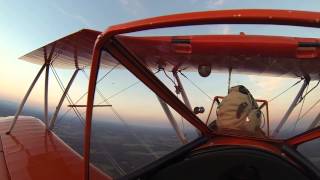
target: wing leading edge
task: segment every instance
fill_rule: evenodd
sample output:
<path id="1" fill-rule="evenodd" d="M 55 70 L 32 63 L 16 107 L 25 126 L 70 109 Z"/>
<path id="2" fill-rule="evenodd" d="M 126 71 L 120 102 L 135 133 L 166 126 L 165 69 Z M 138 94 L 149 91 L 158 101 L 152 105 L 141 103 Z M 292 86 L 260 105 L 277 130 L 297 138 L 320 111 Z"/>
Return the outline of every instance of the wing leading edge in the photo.
<path id="1" fill-rule="evenodd" d="M 152 69 L 164 68 L 168 70 L 177 70 L 196 71 L 199 65 L 207 64 L 215 71 L 224 71 L 232 67 L 233 72 L 251 74 L 296 77 L 306 76 L 306 74 L 310 75 L 311 79 L 319 79 L 320 57 L 319 39 L 313 38 L 303 38 L 275 36 L 247 35 L 242 34 L 238 35 L 205 35 L 183 36 L 166 36 L 138 37 L 119 35 L 115 38 L 121 42 L 126 49 L 137 56 L 145 65 Z M 53 60 L 54 66 L 60 68 L 73 68 L 76 66 L 83 67 L 90 66 L 91 63 L 92 51 L 95 41 L 100 32 L 88 29 L 84 29 L 46 45 L 27 54 L 20 58 L 32 63 L 43 64 L 45 60 L 45 50 L 49 51 L 54 47 Z M 101 56 L 102 65 L 108 67 L 116 62 L 108 53 L 104 52 Z"/>

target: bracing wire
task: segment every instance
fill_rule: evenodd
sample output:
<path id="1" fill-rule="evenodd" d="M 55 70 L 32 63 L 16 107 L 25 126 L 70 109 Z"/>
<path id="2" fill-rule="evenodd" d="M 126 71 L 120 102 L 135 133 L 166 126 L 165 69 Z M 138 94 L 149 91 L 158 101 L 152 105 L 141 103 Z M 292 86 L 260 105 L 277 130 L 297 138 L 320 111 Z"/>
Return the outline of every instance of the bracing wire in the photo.
<path id="1" fill-rule="evenodd" d="M 136 82 L 124 88 L 108 97 L 104 100 L 98 103 L 100 105 L 106 102 L 106 101 L 111 99 L 115 97 L 116 96 L 117 96 L 122 93 L 135 86 L 141 82 L 139 81 Z"/>
<path id="2" fill-rule="evenodd" d="M 185 78 L 195 87 L 207 97 L 209 98 L 207 99 L 211 99 L 209 100 L 213 101 L 213 98 L 212 98 L 203 90 L 198 86 L 190 79 L 184 74 L 180 71 L 179 71 L 181 75 Z"/>
<path id="3" fill-rule="evenodd" d="M 126 174 L 126 173 L 121 167 L 116 160 L 112 157 L 108 151 L 105 151 L 106 154 L 108 159 L 111 163 L 117 170 L 122 176 Z M 97 88 L 96 89 L 96 90 L 101 97 L 104 98 L 104 97 L 101 91 Z M 83 69 L 81 70 L 84 75 L 88 80 L 89 78 L 85 71 Z M 110 74 L 108 73 L 102 78 L 105 78 L 107 74 Z"/>
<path id="4" fill-rule="evenodd" d="M 306 116 L 316 105 L 320 103 L 320 99 L 319 99 L 305 112 L 301 117 L 301 119 L 305 117 L 303 116 Z"/>
<path id="5" fill-rule="evenodd" d="M 150 147 L 146 145 L 146 143 L 141 140 L 131 129 L 129 126 L 120 115 L 112 106 L 111 108 L 112 110 L 115 115 L 125 126 L 135 137 L 147 150 L 148 151 L 156 158 L 160 158 L 159 157 L 154 151 L 152 151 Z M 106 155 L 108 159 L 115 168 L 116 168 L 120 175 L 125 175 L 126 173 L 121 167 L 116 160 L 112 157 L 108 151 L 106 151 Z M 101 91 L 97 88 L 96 89 L 97 93 L 104 99 L 104 103 L 106 98 L 103 95 Z M 87 79 L 89 78 L 85 71 L 83 69 L 82 71 L 84 75 Z M 104 78 L 107 76 L 105 75 L 102 77 Z M 110 104 L 109 102 L 106 103 Z"/>
<path id="6" fill-rule="evenodd" d="M 117 64 L 111 68 L 108 72 L 99 79 L 96 84 L 100 83 L 103 79 L 115 69 L 120 63 Z M 62 120 L 70 111 L 72 108 L 68 108 L 70 109 L 67 109 L 57 121 L 57 122 Z M 86 92 L 75 101 L 75 104 L 79 104 L 77 103 L 80 102 L 88 93 L 88 91 Z M 85 70 L 83 69 L 82 69 L 83 71 Z"/>
<path id="7" fill-rule="evenodd" d="M 119 95 L 133 87 L 139 84 L 140 82 L 141 84 L 141 81 L 137 81 L 132 84 L 126 87 L 111 95 L 104 100 L 98 103 L 98 105 L 100 105 L 106 102 L 105 100 L 109 100 Z M 153 74 L 156 74 L 160 71 L 157 71 Z"/>
<path id="8" fill-rule="evenodd" d="M 111 109 L 112 111 L 115 115 L 123 124 L 137 140 L 138 141 L 145 147 L 147 151 L 149 151 L 152 155 L 153 156 L 157 159 L 160 158 L 148 145 L 148 144 L 145 143 L 143 139 L 139 138 L 137 134 L 133 131 L 129 124 L 123 119 L 113 106 L 111 106 Z M 97 86 L 96 89 L 96 90 L 99 95 L 104 101 L 105 102 L 109 104 L 111 103 L 107 100 L 107 99 L 98 88 Z M 88 79 L 88 75 L 86 74 L 85 75 Z M 81 71 L 84 73 L 85 73 L 85 71 Z"/>
<path id="9" fill-rule="evenodd" d="M 112 156 L 108 151 L 104 151 L 104 152 L 106 155 L 107 156 L 103 156 L 101 157 L 106 157 L 107 160 L 111 162 L 111 163 L 116 169 L 121 176 L 123 176 L 127 174 L 118 163 Z M 93 133 L 95 134 L 94 130 Z"/>
<path id="10" fill-rule="evenodd" d="M 298 104 L 311 92 L 319 85 L 320 81 L 320 79 L 314 87 L 312 87 L 308 92 L 308 89 L 307 89 L 305 94 L 301 97 L 297 104 Z M 309 87 L 309 84 L 308 85 Z"/>
<path id="11" fill-rule="evenodd" d="M 50 67 L 52 67 L 52 71 L 56 78 L 60 87 L 63 92 L 65 91 L 65 89 L 60 78 L 59 77 L 53 66 Z M 76 107 L 71 108 L 73 109 L 76 115 L 79 119 L 82 125 L 84 126 L 84 120 L 80 113 Z M 67 93 L 66 97 L 69 103 L 73 105 L 74 105 L 74 104 L 70 96 Z"/>
<path id="12" fill-rule="evenodd" d="M 62 51 L 60 50 L 59 49 L 57 53 L 55 50 L 55 53 L 53 57 L 52 56 L 51 64 L 53 64 L 59 56 L 60 55 Z"/>
<path id="13" fill-rule="evenodd" d="M 63 92 L 65 91 L 65 89 L 60 78 L 59 77 L 52 64 L 50 66 L 54 75 L 54 76 L 56 79 L 58 83 L 58 84 Z M 72 108 L 79 120 L 84 127 L 84 120 L 80 113 L 76 107 L 72 107 Z M 74 105 L 73 101 L 72 100 L 68 94 L 67 93 L 66 97 L 69 103 L 73 105 Z"/>
<path id="14" fill-rule="evenodd" d="M 177 85 L 175 81 L 168 75 L 164 69 L 162 69 L 162 70 L 167 78 L 173 83 L 176 88 L 177 86 Z"/>
<path id="15" fill-rule="evenodd" d="M 118 63 L 113 67 L 103 76 L 95 83 L 98 84 L 108 75 L 118 66 L 119 66 L 120 63 Z"/>
<path id="16" fill-rule="evenodd" d="M 282 95 L 295 86 L 300 83 L 303 79 L 301 77 L 301 79 L 292 85 L 288 88 L 284 90 L 284 91 L 270 99 L 268 102 L 271 102 L 276 99 Z"/>
<path id="17" fill-rule="evenodd" d="M 110 154 L 110 153 L 106 151 L 107 158 L 117 170 L 121 176 L 125 175 L 126 173 L 117 162 Z M 65 89 L 60 78 L 59 77 L 52 64 L 54 61 L 59 55 L 59 53 L 56 53 L 52 59 L 54 59 L 53 60 L 50 67 L 51 67 L 53 73 L 59 85 L 63 92 Z M 56 123 L 58 124 L 58 121 L 60 120 L 72 109 L 74 110 L 76 115 L 79 119 L 83 126 L 84 124 L 82 120 L 81 122 L 81 118 L 83 119 L 79 111 L 76 109 L 76 112 L 73 108 L 75 108 L 76 107 L 72 107 L 72 108 L 68 109 L 68 111 L 66 111 Z M 119 65 L 119 63 L 116 65 L 108 72 L 101 78 L 96 82 L 98 83 L 104 78 L 115 68 Z M 87 92 L 86 92 L 77 100 L 75 104 L 77 104 L 86 94 L 87 96 Z M 66 96 L 70 104 L 74 105 L 74 104 L 71 99 L 69 95 Z M 82 71 L 84 71 L 83 68 Z"/>
<path id="18" fill-rule="evenodd" d="M 180 115 L 181 123 L 180 127 L 181 126 L 180 128 L 182 129 L 182 132 L 186 138 L 185 128 L 184 121 L 184 117 L 183 119 L 182 115 Z M 175 93 L 177 98 L 181 100 L 182 96 L 180 99 L 179 93 L 180 94 L 176 89 Z M 174 85 L 176 87 L 179 85 Z M 167 77 L 171 79 L 171 78 L 167 76 Z M 177 84 L 174 82 L 173 80 L 174 84 Z M 163 70 L 164 72 L 166 71 L 164 70 Z"/>
<path id="19" fill-rule="evenodd" d="M 176 94 L 177 98 L 181 100 L 179 96 L 180 91 L 181 90 L 176 88 L 179 88 L 179 86 L 166 72 L 164 68 L 159 68 L 157 72 L 161 71 L 162 70 L 164 74 L 173 84 L 176 89 L 175 94 Z M 186 138 L 185 128 L 184 119 L 181 115 L 180 117 L 181 121 L 180 129 L 181 128 L 184 135 Z"/>
<path id="20" fill-rule="evenodd" d="M 294 126 L 292 130 L 292 132 L 294 132 L 297 126 L 297 125 L 301 119 L 301 114 L 304 104 L 306 98 L 303 98 L 301 106 L 299 112 L 298 116 L 295 122 Z M 308 92 L 309 83 L 306 88 L 306 92 L 304 96 L 306 96 Z"/>

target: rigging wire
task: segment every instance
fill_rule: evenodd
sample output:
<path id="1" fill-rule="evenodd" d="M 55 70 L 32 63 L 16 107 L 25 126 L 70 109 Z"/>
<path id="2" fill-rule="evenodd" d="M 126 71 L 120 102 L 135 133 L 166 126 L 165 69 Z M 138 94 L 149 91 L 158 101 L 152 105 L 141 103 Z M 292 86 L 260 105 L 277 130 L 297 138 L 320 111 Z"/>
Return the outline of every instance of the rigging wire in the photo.
<path id="1" fill-rule="evenodd" d="M 60 78 L 59 77 L 53 66 L 52 67 L 52 71 L 56 78 L 60 87 L 63 92 L 65 91 L 65 89 Z M 72 108 L 82 124 L 84 127 L 84 120 L 80 113 L 76 107 L 72 107 Z M 66 97 L 68 101 L 71 105 L 75 105 L 74 104 L 70 96 L 67 93 Z"/>
<path id="2" fill-rule="evenodd" d="M 306 91 L 305 95 L 303 95 L 300 99 L 297 104 L 298 104 L 311 92 L 319 85 L 320 81 L 320 79 L 314 87 L 312 87 L 308 92 L 308 88 Z M 309 84 L 308 85 L 309 87 Z"/>
<path id="3" fill-rule="evenodd" d="M 104 100 L 98 103 L 100 105 L 104 103 L 114 97 L 124 92 L 140 83 L 140 81 L 138 81 L 124 88 L 108 97 Z"/>
<path id="4" fill-rule="evenodd" d="M 65 89 L 60 78 L 59 77 L 52 64 L 50 64 L 50 66 L 54 75 L 54 76 L 56 79 L 60 87 L 63 92 L 65 91 Z M 80 113 L 76 107 L 72 107 L 72 108 L 79 120 L 84 127 L 84 120 Z M 73 105 L 74 105 L 73 101 L 72 100 L 68 94 L 67 93 L 66 97 L 69 103 Z"/>
<path id="5" fill-rule="evenodd" d="M 145 141 L 138 137 L 138 136 L 131 128 L 129 124 L 127 123 L 126 122 L 120 115 L 112 105 L 111 107 L 110 107 L 112 111 L 116 116 L 130 132 L 137 140 L 138 141 L 145 147 L 147 151 L 149 151 L 152 155 L 153 156 L 157 159 L 160 158 L 149 146 L 149 145 L 144 142 Z M 110 104 L 110 103 L 98 88 L 97 86 L 96 89 L 97 92 L 106 103 Z M 88 78 L 89 78 L 87 74 L 84 75 Z M 85 73 L 85 71 L 81 71 L 84 73 Z"/>
<path id="6" fill-rule="evenodd" d="M 302 77 L 301 79 L 292 85 L 288 88 L 284 90 L 284 91 L 270 99 L 270 100 L 267 101 L 270 102 L 271 102 L 285 93 L 292 88 L 298 84 L 303 80 L 304 80 Z"/>
<path id="7" fill-rule="evenodd" d="M 292 132 L 294 132 L 298 123 L 301 119 L 300 116 L 301 118 L 301 114 L 304 104 L 306 98 L 304 98 L 303 98 L 301 106 L 299 112 L 298 116 L 295 122 L 294 126 L 292 130 Z M 305 97 L 306 97 L 306 96 L 308 92 L 309 83 L 306 88 L 306 92 L 304 96 Z M 297 105 L 299 103 L 298 101 Z"/>
<path id="8" fill-rule="evenodd" d="M 113 166 L 114 168 L 115 166 L 115 168 L 121 176 L 123 176 L 127 174 L 118 163 L 112 156 L 108 151 L 104 151 L 104 152 L 106 156 L 101 156 L 104 157 L 108 160 L 106 161 L 110 161 Z M 102 148 L 100 145 L 99 149 L 105 149 L 105 147 Z M 94 130 L 93 133 L 95 134 Z"/>
<path id="9" fill-rule="evenodd" d="M 98 80 L 96 84 L 100 83 L 103 79 L 115 69 L 120 63 L 117 64 L 113 67 L 104 75 Z M 70 108 L 66 110 L 57 121 L 57 122 L 62 120 L 70 111 L 72 108 Z M 75 104 L 79 104 L 77 103 L 80 102 L 88 93 L 88 91 L 86 92 L 76 100 Z M 85 70 L 83 69 L 82 69 L 83 71 Z M 82 114 L 84 114 L 83 112 Z"/>
<path id="10" fill-rule="evenodd" d="M 106 157 L 116 169 L 121 176 L 125 175 L 126 173 L 121 167 L 118 163 L 111 155 L 108 151 L 103 151 L 106 153 Z M 81 71 L 87 79 L 89 79 L 88 75 L 86 73 L 82 68 Z M 102 98 L 103 97 L 104 97 L 102 93 L 96 88 L 96 90 Z M 110 72 L 109 70 L 109 73 L 106 74 L 102 77 L 105 78 Z M 113 68 L 114 69 L 117 65 Z M 101 77 L 100 81 L 102 79 Z M 92 132 L 94 132 L 93 130 Z"/>
<path id="11" fill-rule="evenodd" d="M 115 97 L 116 96 L 117 96 L 122 93 L 135 86 L 139 84 L 140 83 L 142 82 L 140 81 L 136 81 L 136 82 L 126 87 L 111 95 L 104 100 L 98 103 L 98 105 L 100 105 L 106 102 L 105 100 L 109 100 Z M 156 74 L 161 71 L 159 71 L 159 70 L 155 72 L 152 74 Z"/>
<path id="12" fill-rule="evenodd" d="M 118 66 L 119 66 L 120 63 L 118 63 L 113 67 L 103 76 L 95 83 L 98 84 L 108 75 Z M 86 75 L 86 74 L 85 73 L 85 75 Z"/>
<path id="13" fill-rule="evenodd" d="M 182 98 L 183 100 L 182 96 L 182 94 L 180 99 L 179 95 L 181 92 L 181 88 L 178 83 L 179 82 L 174 82 L 176 81 L 172 79 L 166 72 L 164 68 L 159 68 L 157 72 L 158 72 L 162 70 L 167 78 L 173 83 L 175 90 L 176 97 L 182 101 L 181 98 Z M 180 114 L 181 123 L 180 128 L 182 129 L 182 133 L 183 133 L 185 137 L 187 137 L 187 133 L 186 135 L 185 128 L 186 128 L 184 123 L 184 119 Z"/>
<path id="14" fill-rule="evenodd" d="M 180 89 L 179 84 L 176 84 L 175 81 L 170 80 L 174 83 L 174 87 L 176 88 L 175 93 L 177 98 L 181 101 L 183 100 L 181 100 L 182 98 L 182 94 L 180 99 L 179 93 L 180 95 Z M 182 115 L 180 115 L 181 124 L 180 127 L 181 125 L 180 129 L 182 129 L 182 132 L 186 138 L 186 136 L 184 122 L 184 117 L 183 119 Z M 164 69 L 162 69 L 164 73 L 165 74 L 166 74 Z M 166 76 L 170 79 L 171 79 L 167 74 Z M 159 71 L 161 70 L 160 68 Z"/>
<path id="15" fill-rule="evenodd" d="M 59 49 L 57 53 L 55 50 L 55 53 L 53 57 L 52 56 L 51 64 L 53 64 L 60 55 L 62 51 L 60 50 Z"/>
<path id="16" fill-rule="evenodd" d="M 126 173 L 117 162 L 110 154 L 108 151 L 105 151 L 105 152 L 107 156 L 106 158 L 110 161 L 113 166 L 114 167 L 115 167 L 119 174 L 123 176 L 123 175 L 127 174 Z M 64 92 L 65 90 L 65 88 L 64 88 L 60 78 L 59 77 L 53 66 L 51 64 L 52 71 L 56 79 L 57 80 L 60 87 Z M 82 122 L 80 117 L 82 117 L 79 111 L 75 111 L 75 113 L 79 119 L 82 124 L 83 125 L 84 125 L 83 120 Z M 68 100 L 70 104 L 74 105 L 74 104 L 71 99 L 67 94 L 67 100 Z M 73 108 L 69 108 L 72 109 L 76 107 L 71 107 Z M 84 71 L 83 69 L 80 70 Z M 79 101 L 78 99 L 77 103 Z"/>
<path id="17" fill-rule="evenodd" d="M 209 100 L 213 101 L 213 98 L 212 98 L 203 90 L 198 86 L 190 79 L 184 74 L 180 71 L 178 72 L 184 77 L 195 87 L 207 97 L 209 98 L 207 99 L 211 99 Z"/>
<path id="18" fill-rule="evenodd" d="M 320 103 L 320 99 L 318 99 L 315 103 L 311 105 L 309 109 L 303 114 L 302 113 L 301 119 L 303 119 L 315 106 L 316 108 L 316 105 Z"/>
<path id="19" fill-rule="evenodd" d="M 108 151 L 105 151 L 105 152 L 107 156 L 108 157 L 106 157 L 117 170 L 119 174 L 123 176 L 123 175 L 127 174 L 126 173 L 117 162 L 110 154 Z M 82 69 L 80 70 L 86 75 L 84 70 Z M 81 112 L 78 112 L 80 115 L 82 117 L 80 113 Z M 69 102 L 69 103 L 74 105 L 74 104 Z"/>
<path id="20" fill-rule="evenodd" d="M 175 81 L 169 76 L 163 68 L 161 69 L 159 69 L 163 71 L 165 75 L 174 85 L 174 87 L 177 87 L 177 85 Z"/>

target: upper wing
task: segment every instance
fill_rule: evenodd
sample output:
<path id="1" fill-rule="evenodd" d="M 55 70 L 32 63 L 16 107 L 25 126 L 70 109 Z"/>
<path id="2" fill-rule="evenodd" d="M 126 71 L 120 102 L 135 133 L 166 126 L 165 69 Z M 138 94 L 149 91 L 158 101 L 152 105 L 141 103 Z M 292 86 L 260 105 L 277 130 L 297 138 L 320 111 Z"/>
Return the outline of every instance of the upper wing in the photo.
<path id="1" fill-rule="evenodd" d="M 81 67 L 86 66 L 90 66 L 91 62 L 91 57 L 94 44 L 97 37 L 101 32 L 87 29 L 84 29 L 64 37 L 46 45 L 35 50 L 19 58 L 29 62 L 37 64 L 43 64 L 45 61 L 45 50 L 47 55 L 47 57 L 51 50 L 54 46 L 54 52 L 52 56 L 55 66 L 61 68 L 74 68 L 76 63 Z M 77 62 L 75 60 L 75 55 L 77 58 Z"/>
<path id="2" fill-rule="evenodd" d="M 119 35 L 115 38 L 121 42 L 124 47 L 151 69 L 164 68 L 168 70 L 175 70 L 195 71 L 199 65 L 210 65 L 214 71 L 224 71 L 229 68 L 233 68 L 233 72 L 253 74 L 258 74 L 293 77 L 299 77 L 309 75 L 313 79 L 319 79 L 320 59 L 320 43 L 319 39 L 311 38 L 301 38 L 277 36 L 269 36 L 247 35 L 242 34 L 238 35 L 205 35 L 183 36 L 166 36 L 138 37 Z M 90 66 L 93 47 L 96 39 L 100 32 L 91 30 L 84 29 L 60 39 L 33 51 L 20 58 L 33 63 L 43 64 L 45 60 L 45 51 L 47 55 L 54 46 L 53 63 L 56 67 L 65 68 L 74 68 L 76 65 L 80 67 Z M 114 64 L 116 62 L 109 53 L 103 52 L 101 56 L 102 65 L 106 66 Z"/>
<path id="3" fill-rule="evenodd" d="M 320 57 L 319 39 L 309 38 L 282 37 L 280 36 L 269 36 L 247 35 L 242 34 L 240 35 L 210 35 L 182 36 L 142 37 L 138 37 L 118 36 L 119 41 L 131 52 L 151 68 L 163 67 L 169 70 L 185 70 L 190 71 L 197 70 L 199 65 L 210 65 L 213 71 L 225 71 L 230 68 L 235 72 L 248 74 L 267 75 L 294 77 L 301 77 L 306 75 L 310 75 L 312 79 L 319 79 Z"/>

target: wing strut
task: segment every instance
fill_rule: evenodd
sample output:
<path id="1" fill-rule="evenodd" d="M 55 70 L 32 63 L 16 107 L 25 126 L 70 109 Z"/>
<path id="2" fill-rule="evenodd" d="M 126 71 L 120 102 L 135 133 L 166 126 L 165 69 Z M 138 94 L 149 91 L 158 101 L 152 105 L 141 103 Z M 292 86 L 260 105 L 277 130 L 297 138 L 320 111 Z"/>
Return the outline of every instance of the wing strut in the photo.
<path id="1" fill-rule="evenodd" d="M 14 117 L 9 129 L 6 133 L 6 134 L 10 134 L 15 125 L 18 118 L 28 98 L 32 90 L 39 78 L 46 66 L 47 65 L 43 64 L 38 73 L 35 77 L 29 88 L 24 97 Z"/>
<path id="2" fill-rule="evenodd" d="M 48 127 L 52 130 L 54 127 L 55 122 L 57 118 L 57 116 L 59 112 L 64 100 L 67 95 L 68 92 L 74 80 L 80 69 L 78 68 L 77 67 L 73 74 L 64 91 L 62 96 L 61 96 L 60 100 L 52 117 L 50 121 L 50 123 Z"/>
<path id="3" fill-rule="evenodd" d="M 51 131 L 53 129 L 59 112 L 64 100 L 68 94 L 68 92 L 71 86 L 79 71 L 80 70 L 78 60 L 78 49 L 76 45 L 74 45 L 74 53 L 73 51 L 75 67 L 76 68 L 72 76 L 63 92 L 63 95 L 62 95 L 54 113 L 49 123 L 48 127 Z M 58 75 L 57 77 L 57 82 L 58 80 Z M 64 85 L 60 84 L 62 85 L 61 87 Z M 53 69 L 53 66 L 52 67 Z"/>
<path id="4" fill-rule="evenodd" d="M 52 60 L 53 54 L 55 50 L 55 44 L 53 44 L 50 51 L 49 55 L 48 57 L 47 51 L 47 47 L 43 47 L 45 63 L 43 64 L 38 73 L 31 84 L 22 101 L 13 119 L 9 129 L 6 133 L 6 134 L 10 134 L 15 125 L 18 118 L 21 113 L 26 102 L 32 90 L 42 73 L 44 69 L 46 69 L 45 76 L 45 82 L 44 105 L 44 114 L 46 126 L 47 126 L 48 108 L 48 89 L 49 71 L 49 67 Z"/>
<path id="5" fill-rule="evenodd" d="M 296 106 L 299 102 L 303 94 L 303 93 L 308 85 L 310 81 L 310 77 L 306 76 L 308 77 L 305 77 L 303 84 L 300 89 L 298 93 L 292 103 L 282 119 L 279 124 L 274 131 L 272 135 L 273 137 L 277 136 L 280 131 L 282 127 L 285 123 L 292 112 Z"/>
<path id="6" fill-rule="evenodd" d="M 177 73 L 177 71 L 173 71 L 173 75 L 177 82 L 178 86 L 179 92 L 181 92 L 182 97 L 185 104 L 192 112 L 192 108 L 189 100 L 183 86 L 179 77 Z"/>
<path id="7" fill-rule="evenodd" d="M 179 127 L 172 114 L 168 106 L 161 98 L 157 96 L 158 99 L 161 105 L 169 120 L 171 124 L 175 130 L 178 137 L 183 144 L 186 144 L 188 142 L 186 138 L 183 133 Z"/>
<path id="8" fill-rule="evenodd" d="M 46 46 L 42 49 L 44 50 L 45 66 L 45 79 L 44 96 L 44 119 L 46 127 L 48 127 L 48 93 L 49 77 L 50 65 L 52 61 L 53 54 L 55 50 L 55 47 L 56 43 L 54 43 L 51 48 L 49 56 L 48 56 L 47 52 L 47 48 Z"/>

